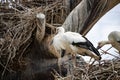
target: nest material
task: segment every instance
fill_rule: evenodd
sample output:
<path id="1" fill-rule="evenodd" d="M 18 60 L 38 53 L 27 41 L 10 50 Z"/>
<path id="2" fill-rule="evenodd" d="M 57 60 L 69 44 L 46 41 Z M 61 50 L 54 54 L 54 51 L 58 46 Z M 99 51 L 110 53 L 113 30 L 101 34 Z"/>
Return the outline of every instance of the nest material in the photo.
<path id="1" fill-rule="evenodd" d="M 8 9 L 3 10 L 3 8 L 1 8 L 1 11 L 5 13 L 0 13 L 0 53 L 0 69 L 1 67 L 0 74 L 1 72 L 0 76 L 4 76 L 5 75 L 5 71 L 12 72 L 20 71 L 21 69 L 24 70 L 24 67 L 27 63 L 24 61 L 23 56 L 28 52 L 29 48 L 35 37 L 36 27 L 40 25 L 38 25 L 38 21 L 36 18 L 36 14 L 40 12 L 46 13 L 46 18 L 47 22 L 54 25 L 58 25 L 64 22 L 65 19 L 67 14 L 66 11 L 66 9 L 60 1 L 58 2 L 50 2 L 51 4 L 46 7 L 45 4 L 43 7 L 27 9 L 24 7 L 19 7 L 21 5 L 16 4 L 16 3 L 14 4 L 18 6 L 18 8 Z M 68 76 L 64 78 L 59 75 L 56 73 L 59 77 L 65 80 L 66 79 L 68 79 L 69 80 L 74 78 L 76 80 L 119 80 L 120 76 L 120 60 L 116 59 L 118 60 L 110 60 L 103 62 L 101 60 L 101 64 L 100 65 L 96 64 L 97 65 L 93 65 L 89 68 L 85 63 L 82 67 L 80 66 L 74 70 L 73 74 Z M 44 35 L 48 35 L 51 34 L 51 28 L 47 23 L 46 26 L 46 30 Z M 30 4 L 28 6 L 32 5 L 34 4 Z M 26 1 L 25 5 L 27 3 Z M 34 5 L 37 5 L 38 6 L 37 4 Z M 34 7 L 36 6 L 32 6 Z M 51 15 L 52 13 L 52 17 Z M 56 79 L 58 79 L 57 77 Z"/>
<path id="2" fill-rule="evenodd" d="M 84 69 L 78 68 L 75 70 L 75 77 L 76 79 L 74 80 L 119 80 L 120 76 L 120 60 L 107 60 L 104 62 L 101 61 L 101 62 L 100 66 L 99 64 L 93 65 L 92 66 L 87 68 L 86 66 Z"/>
<path id="3" fill-rule="evenodd" d="M 34 31 L 36 27 L 36 26 L 40 26 L 37 24 L 39 23 L 37 19 L 36 18 L 36 14 L 40 13 L 41 12 L 45 14 L 46 16 L 46 27 L 47 27 L 45 32 L 46 36 L 47 34 L 51 34 L 51 29 L 52 27 L 47 23 L 56 24 L 56 25 L 62 23 L 65 19 L 63 21 L 63 17 L 65 18 L 66 17 L 65 6 L 63 6 L 63 2 L 62 0 L 58 1 L 54 0 L 42 1 L 44 0 L 36 1 L 33 0 L 33 2 L 34 3 L 40 2 L 41 4 L 39 8 L 39 6 L 34 4 L 30 4 L 31 3 L 32 3 L 31 1 L 26 1 L 21 5 L 22 4 L 17 4 L 17 2 L 12 2 L 12 6 L 14 7 L 8 8 L 5 7 L 9 5 L 8 4 L 2 3 L 1 4 L 2 7 L 0 9 L 1 13 L 0 14 L 0 45 L 1 57 L 4 53 L 4 55 L 11 53 L 11 55 L 14 59 L 15 55 L 15 54 L 24 53 L 25 50 L 20 50 L 21 46 L 25 48 L 26 45 L 31 43 L 30 42 L 32 41 L 31 38 L 33 39 L 32 34 L 34 37 Z M 26 8 L 28 7 L 23 4 L 34 5 L 34 8 L 30 7 L 31 8 Z M 62 16 L 61 18 L 61 14 L 65 16 Z M 50 5 L 45 5 L 48 4 Z M 24 44 L 25 46 L 23 46 Z"/>
<path id="4" fill-rule="evenodd" d="M 46 14 L 46 22 L 45 33 L 40 36 L 44 36 L 42 38 L 49 36 L 52 32 L 53 34 L 53 26 L 47 23 L 55 24 L 58 23 L 58 24 L 63 23 L 64 20 L 63 19 L 61 16 L 61 13 L 64 14 L 64 18 L 66 17 L 65 8 L 61 2 L 63 0 L 59 1 L 52 1 L 51 4 L 47 5 L 43 5 L 42 7 L 27 8 L 27 7 L 21 5 L 14 2 L 12 3 L 13 7 L 9 8 L 3 7 L 2 3 L 1 2 L 2 7 L 0 9 L 1 13 L 0 14 L 0 69 L 1 67 L 0 74 L 2 80 L 2 78 L 4 79 L 8 73 L 9 74 L 14 73 L 25 70 L 27 64 L 25 56 L 29 53 L 33 54 L 30 49 L 31 49 L 32 44 L 34 44 L 34 43 L 36 32 L 37 27 L 41 27 L 41 26 L 38 19 L 36 18 L 36 14 L 41 13 L 41 12 L 45 14 Z M 47 51 L 47 49 L 45 53 L 49 52 Z M 44 2 L 43 4 L 45 4 Z M 31 5 L 33 5 L 32 3 Z M 7 4 L 6 6 L 8 6 Z M 52 13 L 52 17 L 51 15 Z M 34 49 L 33 51 L 35 51 Z"/>
<path id="5" fill-rule="evenodd" d="M 55 80 L 120 80 L 120 56 L 115 56 L 115 55 L 108 52 L 108 50 L 105 51 L 101 49 L 102 53 L 103 53 L 102 55 L 106 54 L 109 55 L 110 55 L 114 57 L 112 60 L 102 60 L 96 63 L 95 64 L 96 60 L 92 61 L 92 63 L 90 64 L 86 63 L 83 58 L 79 57 L 76 62 L 77 62 L 77 66 L 76 68 L 72 67 L 71 69 L 73 70 L 69 73 L 73 73 L 71 74 L 69 74 L 65 77 L 63 77 L 56 72 L 55 73 L 54 78 L 55 76 Z M 90 59 L 89 63 L 91 61 Z M 68 68 L 70 69 L 69 66 Z"/>
<path id="6" fill-rule="evenodd" d="M 90 79 L 94 80 L 92 79 L 106 80 L 119 80 L 120 78 L 120 60 L 109 60 L 102 63 L 102 61 L 100 65 L 101 66 L 95 65 L 93 66 L 90 71 L 91 75 L 90 73 Z"/>
<path id="7" fill-rule="evenodd" d="M 34 36 L 33 36 L 35 33 L 36 26 L 38 26 L 37 24 L 37 20 L 34 15 L 30 14 L 29 15 L 30 11 L 29 13 L 19 14 L 20 13 L 16 14 L 12 15 L 12 16 L 10 15 L 6 17 L 7 16 L 4 16 L 0 19 L 4 19 L 1 21 L 1 25 L 5 25 L 1 27 L 5 28 L 7 29 L 5 31 L 0 34 L 2 34 L 1 39 L 2 40 L 0 46 L 0 62 L 2 67 L 1 72 L 2 73 L 1 76 L 4 76 L 5 71 L 7 70 L 9 72 L 16 71 L 17 69 L 18 67 L 18 69 L 22 68 L 26 64 L 22 58 L 22 57 L 27 50 L 34 38 Z M 8 19 L 5 19 L 6 18 Z"/>
<path id="8" fill-rule="evenodd" d="M 106 60 L 100 61 L 100 64 L 98 64 L 90 65 L 85 63 L 81 65 L 81 62 L 78 67 L 77 65 L 77 68 L 73 68 L 72 66 L 72 74 L 69 74 L 65 77 L 63 77 L 56 72 L 55 73 L 54 78 L 55 76 L 55 80 L 120 80 L 120 59 L 115 59 L 111 60 Z"/>

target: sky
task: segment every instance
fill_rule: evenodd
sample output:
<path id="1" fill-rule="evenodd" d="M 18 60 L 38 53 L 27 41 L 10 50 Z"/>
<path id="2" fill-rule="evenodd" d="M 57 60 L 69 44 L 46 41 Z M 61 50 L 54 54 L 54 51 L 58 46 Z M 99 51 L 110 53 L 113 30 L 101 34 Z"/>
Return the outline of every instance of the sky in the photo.
<path id="1" fill-rule="evenodd" d="M 119 4 L 105 14 L 93 27 L 88 33 L 86 36 L 93 44 L 96 48 L 97 44 L 99 41 L 108 40 L 108 38 L 107 38 L 109 33 L 113 31 L 120 31 L 120 4 Z M 113 59 L 114 57 L 107 54 L 105 54 L 102 56 L 102 60 L 104 60 Z M 120 56 L 120 55 L 119 55 L 114 51 L 118 51 L 116 49 L 112 48 L 112 49 L 108 51 L 108 52 L 118 56 Z M 107 50 L 111 45 L 104 45 L 106 46 L 102 47 L 103 50 Z M 85 60 L 89 60 L 89 58 L 88 57 L 84 57 Z M 101 52 L 100 49 L 99 52 Z"/>

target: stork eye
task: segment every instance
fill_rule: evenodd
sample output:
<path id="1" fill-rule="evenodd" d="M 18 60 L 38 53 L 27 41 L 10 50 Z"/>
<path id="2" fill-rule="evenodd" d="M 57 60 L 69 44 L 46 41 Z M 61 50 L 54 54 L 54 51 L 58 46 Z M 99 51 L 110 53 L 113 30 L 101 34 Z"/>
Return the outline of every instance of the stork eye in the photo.
<path id="1" fill-rule="evenodd" d="M 99 41 L 98 45 L 102 44 L 100 43 Z"/>

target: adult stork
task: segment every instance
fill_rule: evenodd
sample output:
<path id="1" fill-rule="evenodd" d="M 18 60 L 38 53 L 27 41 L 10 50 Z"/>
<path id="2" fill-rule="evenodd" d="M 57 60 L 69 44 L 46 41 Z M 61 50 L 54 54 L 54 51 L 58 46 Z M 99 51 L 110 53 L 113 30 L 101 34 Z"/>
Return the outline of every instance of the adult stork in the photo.
<path id="1" fill-rule="evenodd" d="M 99 52 L 98 51 L 89 40 L 85 37 L 84 37 L 78 33 L 74 32 L 69 32 L 71 31 L 65 32 L 65 31 L 63 27 L 57 27 L 57 33 L 53 38 L 52 44 L 56 50 L 60 53 L 61 57 L 62 57 L 67 54 L 69 53 L 73 54 L 73 55 L 78 53 L 79 54 L 85 56 L 89 56 L 97 60 L 100 60 L 101 58 L 101 56 Z"/>
<path id="2" fill-rule="evenodd" d="M 52 43 L 51 41 L 51 45 L 53 45 L 55 49 L 58 53 L 60 53 L 59 59 L 58 60 L 58 64 L 60 73 L 61 75 L 61 63 L 62 65 L 61 60 L 62 60 L 61 57 L 65 57 L 64 56 L 69 54 L 69 53 L 73 55 L 76 55 L 77 53 L 84 56 L 89 56 L 97 60 L 100 60 L 101 58 L 101 56 L 99 52 L 98 51 L 89 40 L 85 37 L 84 37 L 78 33 L 67 31 L 69 32 L 65 32 L 64 28 L 62 27 L 57 27 L 57 33 L 53 38 Z M 76 60 L 75 57 L 73 62 L 74 62 L 73 64 L 75 68 L 76 66 Z"/>
<path id="3" fill-rule="evenodd" d="M 98 44 L 97 48 L 99 49 L 105 45 L 108 44 L 110 44 L 119 51 L 120 54 L 120 32 L 118 31 L 112 31 L 108 36 L 108 40 L 106 41 L 102 41 L 98 42 Z"/>

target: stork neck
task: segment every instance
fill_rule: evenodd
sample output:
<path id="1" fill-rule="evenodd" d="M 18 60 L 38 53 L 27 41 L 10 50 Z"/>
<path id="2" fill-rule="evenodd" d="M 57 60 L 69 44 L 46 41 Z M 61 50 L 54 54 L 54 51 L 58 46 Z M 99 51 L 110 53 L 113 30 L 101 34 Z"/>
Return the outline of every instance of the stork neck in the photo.
<path id="1" fill-rule="evenodd" d="M 59 30 L 58 33 L 59 35 L 64 33 L 65 32 L 63 28 L 62 30 Z"/>
<path id="2" fill-rule="evenodd" d="M 102 41 L 103 46 L 107 44 L 111 44 L 111 42 L 109 41 Z"/>
<path id="3" fill-rule="evenodd" d="M 63 34 L 64 32 L 65 31 L 62 31 L 58 32 L 58 34 Z"/>
<path id="4" fill-rule="evenodd" d="M 63 34 L 65 31 L 63 27 L 58 27 L 58 34 Z"/>
<path id="5" fill-rule="evenodd" d="M 108 41 L 104 41 L 105 44 L 110 44 L 112 42 Z"/>

